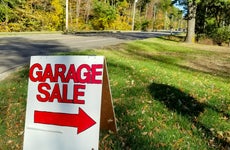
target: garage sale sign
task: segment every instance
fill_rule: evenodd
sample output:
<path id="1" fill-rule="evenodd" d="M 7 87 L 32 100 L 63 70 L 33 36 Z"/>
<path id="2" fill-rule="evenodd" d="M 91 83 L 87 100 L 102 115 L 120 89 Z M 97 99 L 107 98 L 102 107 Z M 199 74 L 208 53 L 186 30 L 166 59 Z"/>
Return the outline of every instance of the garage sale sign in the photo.
<path id="1" fill-rule="evenodd" d="M 103 92 L 103 83 L 108 83 L 108 81 L 103 82 L 107 77 L 107 73 L 104 77 L 102 76 L 107 72 L 104 56 L 32 56 L 30 64 L 29 78 L 27 102 L 25 127 L 24 140 L 24 150 L 94 150 L 98 149 L 100 122 L 109 122 L 110 119 L 114 122 L 114 116 L 105 117 L 101 118 L 101 112 L 106 114 L 101 108 L 102 101 L 108 102 L 102 99 L 111 91 Z M 112 115 L 113 113 L 113 107 L 109 107 L 112 108 Z M 108 90 L 108 86 L 104 88 Z"/>

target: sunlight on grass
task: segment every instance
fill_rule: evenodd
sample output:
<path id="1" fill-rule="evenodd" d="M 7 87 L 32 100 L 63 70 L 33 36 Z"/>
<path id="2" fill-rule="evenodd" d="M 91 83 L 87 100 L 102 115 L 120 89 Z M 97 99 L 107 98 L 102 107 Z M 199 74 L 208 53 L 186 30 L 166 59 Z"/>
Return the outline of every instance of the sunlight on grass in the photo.
<path id="1" fill-rule="evenodd" d="M 202 50 L 199 45 L 191 47 L 181 43 L 160 39 L 148 39 L 141 41 L 135 41 L 130 43 L 118 45 L 102 50 L 95 50 L 66 53 L 60 53 L 57 55 L 103 55 L 106 57 L 117 122 L 119 130 L 117 134 L 109 132 L 102 132 L 100 136 L 100 149 L 110 149 L 114 150 L 127 149 L 141 149 L 145 150 L 154 149 L 222 149 L 227 148 L 230 143 L 230 125 L 229 121 L 230 109 L 230 85 L 229 70 L 230 66 L 217 66 L 223 64 L 230 64 L 230 51 L 216 51 Z M 0 87 L 1 103 L 0 110 L 6 112 L 0 116 L 1 134 L 0 145 L 7 145 L 1 149 L 20 149 L 23 136 L 21 132 L 23 130 L 25 105 L 27 83 L 26 75 L 22 76 L 17 76 L 2 82 Z M 218 55 L 218 61 L 212 62 L 208 57 Z M 16 131 L 12 131 L 13 126 L 6 123 L 11 120 L 11 124 L 15 124 Z M 216 67 L 208 63 L 214 63 L 217 62 Z M 23 75 L 28 70 L 28 66 Z M 8 89 L 12 89 L 10 94 Z M 17 145 L 12 148 L 11 145 Z M 8 86 L 9 80 L 11 82 Z"/>

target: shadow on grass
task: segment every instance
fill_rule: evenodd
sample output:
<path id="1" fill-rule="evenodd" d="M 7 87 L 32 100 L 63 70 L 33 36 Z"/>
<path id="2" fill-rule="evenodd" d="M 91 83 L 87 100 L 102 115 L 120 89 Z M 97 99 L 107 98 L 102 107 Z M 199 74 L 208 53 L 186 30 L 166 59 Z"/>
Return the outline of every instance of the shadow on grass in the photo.
<path id="1" fill-rule="evenodd" d="M 228 117 L 228 114 L 225 114 L 217 109 L 211 106 L 199 102 L 194 98 L 180 90 L 174 87 L 168 85 L 155 83 L 152 83 L 149 87 L 149 91 L 152 96 L 155 100 L 159 101 L 165 105 L 169 110 L 177 113 L 180 115 L 185 116 L 192 124 L 196 126 L 197 129 L 201 129 L 202 133 L 204 133 L 204 138 L 210 139 L 209 140 L 209 141 L 213 140 L 213 141 L 218 148 L 224 148 L 229 148 L 230 144 L 226 141 L 225 140 L 220 138 L 216 135 L 207 127 L 203 124 L 197 120 L 197 118 L 200 114 L 204 112 L 205 108 L 209 108 Z"/>
<path id="2" fill-rule="evenodd" d="M 201 113 L 204 111 L 204 105 L 198 102 L 192 97 L 185 93 L 174 87 L 162 84 L 160 84 L 152 83 L 149 88 L 151 95 L 157 100 L 158 100 L 167 106 L 167 108 L 178 113 L 187 117 L 190 119 L 192 119 L 196 117 Z"/>
<path id="3" fill-rule="evenodd" d="M 158 52 L 156 53 L 148 53 L 150 52 L 144 50 L 143 48 L 136 45 L 130 45 L 128 46 L 130 47 L 125 50 L 131 55 L 137 59 L 147 59 L 159 62 L 163 64 L 174 66 L 186 70 L 194 72 L 199 72 L 214 76 L 217 76 L 222 78 L 225 80 L 230 77 L 229 73 L 230 69 L 228 65 L 224 65 L 224 64 L 228 64 L 228 62 L 223 60 L 220 60 L 220 64 L 210 61 L 203 61 L 194 59 L 194 57 L 201 57 L 198 55 L 203 55 L 204 51 L 199 50 L 193 51 L 189 50 L 191 49 L 186 49 L 189 51 L 184 51 L 186 50 L 185 46 L 182 51 L 175 48 L 175 50 L 167 48 L 164 44 L 147 42 L 145 41 L 141 41 L 142 45 L 148 47 L 149 49 L 153 49 Z M 229 53 L 224 54 L 216 52 L 215 56 L 216 55 L 227 56 L 228 54 Z M 193 65 L 186 66 L 183 62 L 184 61 L 188 62 Z M 157 38 L 163 39 L 166 37 L 159 37 Z M 207 55 L 205 59 L 208 59 Z M 214 55 L 213 53 L 212 51 L 212 55 Z M 220 59 L 220 56 L 219 58 L 216 59 Z"/>
<path id="4" fill-rule="evenodd" d="M 148 120 L 143 119 L 143 114 L 139 112 L 143 105 L 141 103 L 140 105 L 141 98 L 138 97 L 143 94 L 145 89 L 141 87 L 125 87 L 121 90 L 127 95 L 131 95 L 129 97 L 122 102 L 116 104 L 115 110 L 119 129 L 118 134 L 116 134 L 113 138 L 111 143 L 115 143 L 112 149 L 118 150 L 122 149 L 127 150 L 167 150 L 172 149 L 172 146 L 162 139 L 157 139 L 147 133 L 151 133 L 145 128 L 147 122 L 146 121 Z M 107 148 L 103 147 L 102 149 L 106 149 Z"/>
<path id="5" fill-rule="evenodd" d="M 185 36 L 173 35 L 168 35 L 170 36 L 158 37 L 159 38 L 170 41 L 180 42 L 184 42 L 186 37 Z"/>

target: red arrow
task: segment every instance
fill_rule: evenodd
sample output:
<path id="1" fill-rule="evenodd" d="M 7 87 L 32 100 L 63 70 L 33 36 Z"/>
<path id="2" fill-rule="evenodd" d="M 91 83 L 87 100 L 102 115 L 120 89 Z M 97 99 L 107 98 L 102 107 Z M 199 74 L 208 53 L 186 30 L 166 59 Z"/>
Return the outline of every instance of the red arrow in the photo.
<path id="1" fill-rule="evenodd" d="M 70 127 L 74 127 L 78 128 L 77 133 L 78 134 L 86 130 L 92 126 L 96 124 L 96 122 L 90 117 L 80 108 L 79 109 L 79 113 L 77 114 L 72 114 L 53 112 L 39 111 L 35 110 L 34 113 L 34 123 L 46 124 L 50 125 L 65 126 Z"/>

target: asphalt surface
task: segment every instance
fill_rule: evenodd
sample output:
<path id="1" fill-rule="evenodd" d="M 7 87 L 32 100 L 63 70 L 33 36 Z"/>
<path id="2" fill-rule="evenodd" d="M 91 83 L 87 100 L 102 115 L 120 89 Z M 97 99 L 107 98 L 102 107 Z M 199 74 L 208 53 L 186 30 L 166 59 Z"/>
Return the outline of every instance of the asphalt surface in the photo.
<path id="1" fill-rule="evenodd" d="M 0 35 L 0 80 L 2 80 L 9 75 L 9 74 L 25 64 L 29 64 L 30 58 L 31 56 L 40 55 L 51 55 L 58 52 L 69 52 L 73 51 L 90 49 L 101 48 L 108 46 L 126 42 L 133 40 L 148 38 L 165 35 L 170 34 L 165 32 L 158 33 L 160 32 L 125 32 L 121 33 L 121 32 L 116 33 L 110 32 L 94 32 L 86 33 L 80 32 L 73 34 L 60 34 L 62 33 L 54 34 L 27 34 L 5 35 Z"/>

